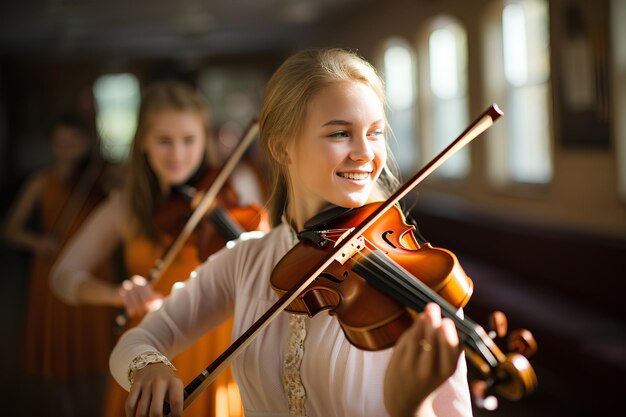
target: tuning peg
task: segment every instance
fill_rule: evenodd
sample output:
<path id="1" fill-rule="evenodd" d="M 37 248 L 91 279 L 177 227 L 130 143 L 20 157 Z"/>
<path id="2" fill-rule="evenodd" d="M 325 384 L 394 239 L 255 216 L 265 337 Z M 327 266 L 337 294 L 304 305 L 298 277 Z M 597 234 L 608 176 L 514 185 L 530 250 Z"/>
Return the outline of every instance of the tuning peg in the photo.
<path id="1" fill-rule="evenodd" d="M 470 385 L 470 389 L 475 405 L 480 409 L 491 411 L 495 410 L 498 406 L 498 400 L 495 396 L 486 394 L 489 388 L 489 384 L 485 381 L 481 380 L 475 380 Z"/>
<path id="2" fill-rule="evenodd" d="M 529 357 L 535 354 L 537 350 L 537 345 L 536 341 L 534 337 L 530 331 L 526 329 L 519 329 L 510 333 L 507 339 L 507 345 L 510 350 L 521 354 L 526 357 Z"/>
<path id="3" fill-rule="evenodd" d="M 508 321 L 505 314 L 500 311 L 495 311 L 490 314 L 488 321 L 488 327 L 489 331 L 488 334 L 490 338 L 495 339 L 496 337 L 501 338 L 505 337 L 507 333 L 508 329 Z"/>

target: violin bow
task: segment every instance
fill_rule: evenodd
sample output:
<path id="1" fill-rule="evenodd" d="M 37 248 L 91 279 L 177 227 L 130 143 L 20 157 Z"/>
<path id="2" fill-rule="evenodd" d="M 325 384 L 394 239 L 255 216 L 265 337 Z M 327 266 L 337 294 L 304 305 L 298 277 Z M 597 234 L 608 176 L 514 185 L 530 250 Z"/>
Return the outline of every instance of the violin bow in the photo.
<path id="1" fill-rule="evenodd" d="M 103 172 L 106 162 L 103 158 L 97 156 L 94 151 L 90 158 L 97 158 L 89 161 L 85 172 L 77 182 L 52 228 L 52 234 L 64 240 L 68 238 L 67 235 L 73 225 L 76 218 L 84 208 L 94 187 L 96 187 L 98 181 Z"/>
<path id="2" fill-rule="evenodd" d="M 326 269 L 337 259 L 338 255 L 344 254 L 344 249 L 353 244 L 356 239 L 391 207 L 407 194 L 451 156 L 493 125 L 498 118 L 503 114 L 496 104 L 492 104 L 456 139 L 386 200 L 360 224 L 335 245 L 334 249 L 328 252 L 318 264 L 310 269 L 299 282 L 286 292 L 249 328 L 240 336 L 217 358 L 200 374 L 185 387 L 183 409 L 190 405 L 193 400 L 212 383 L 223 370 L 250 344 L 262 330 L 266 327 L 284 310 Z M 166 402 L 164 409 L 164 414 L 169 415 L 169 406 Z"/>
<path id="3" fill-rule="evenodd" d="M 165 250 L 162 256 L 156 260 L 154 265 L 150 271 L 147 279 L 150 284 L 156 284 L 166 270 L 171 264 L 199 223 L 204 217 L 212 206 L 221 190 L 243 156 L 245 152 L 249 147 L 257 136 L 259 131 L 258 121 L 255 119 L 250 124 L 246 130 L 243 137 L 222 167 L 211 185 L 207 190 L 177 236 Z M 116 317 L 115 324 L 120 328 L 125 326 L 128 318 L 125 311 Z"/>

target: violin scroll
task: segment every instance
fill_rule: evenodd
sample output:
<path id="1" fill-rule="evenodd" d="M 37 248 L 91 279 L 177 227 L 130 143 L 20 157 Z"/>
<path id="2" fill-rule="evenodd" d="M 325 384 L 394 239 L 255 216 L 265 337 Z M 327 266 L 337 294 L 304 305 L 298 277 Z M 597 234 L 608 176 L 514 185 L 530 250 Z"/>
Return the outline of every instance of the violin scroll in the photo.
<path id="1" fill-rule="evenodd" d="M 470 385 L 471 394 L 477 407 L 489 410 L 497 409 L 498 399 L 491 393 L 495 393 L 509 400 L 518 400 L 534 391 L 537 385 L 537 377 L 527 358 L 533 355 L 537 350 L 537 344 L 531 332 L 526 329 L 515 330 L 506 337 L 508 328 L 508 321 L 504 313 L 497 311 L 491 314 L 488 321 L 490 330 L 488 334 L 491 339 L 506 339 L 506 345 L 511 353 L 504 355 L 494 343 L 488 343 L 489 348 L 499 359 L 496 368 L 491 368 L 476 355 L 469 354 L 468 358 L 473 361 L 484 379 L 473 381 Z"/>
<path id="2" fill-rule="evenodd" d="M 507 339 L 507 345 L 510 351 L 519 353 L 524 356 L 528 358 L 535 354 L 537 350 L 537 344 L 531 332 L 527 329 L 518 329 L 511 333 Z"/>
<path id="3" fill-rule="evenodd" d="M 506 336 L 508 329 L 508 320 L 503 312 L 499 311 L 495 311 L 490 314 L 488 321 L 488 325 L 489 331 L 488 335 L 493 339 L 497 338 L 502 338 Z"/>
<path id="4" fill-rule="evenodd" d="M 529 394 L 535 390 L 537 385 L 537 378 L 534 371 L 526 357 L 517 353 L 511 353 L 506 356 L 505 361 L 499 363 L 495 371 L 485 376 L 484 380 L 471 381 L 470 389 L 474 402 L 477 407 L 488 410 L 496 410 L 498 403 L 497 397 L 491 394 L 495 393 L 504 398 L 514 401 L 518 400 Z"/>

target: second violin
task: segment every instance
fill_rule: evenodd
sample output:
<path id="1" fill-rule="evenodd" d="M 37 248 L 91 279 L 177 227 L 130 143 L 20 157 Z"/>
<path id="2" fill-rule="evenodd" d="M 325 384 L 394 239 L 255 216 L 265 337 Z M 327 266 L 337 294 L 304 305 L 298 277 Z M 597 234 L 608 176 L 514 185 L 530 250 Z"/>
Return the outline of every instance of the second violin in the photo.
<path id="1" fill-rule="evenodd" d="M 207 259 L 209 255 L 224 247 L 225 243 L 238 238 L 244 231 L 269 231 L 269 220 L 266 212 L 262 206 L 257 203 L 251 203 L 245 206 L 239 203 L 240 199 L 230 182 L 226 182 L 208 211 L 198 224 L 189 238 L 197 247 L 199 260 L 203 261 Z M 168 199 L 158 206 L 153 216 L 153 222 L 155 229 L 160 231 L 163 235 L 173 237 L 183 230 L 187 221 L 193 213 L 204 193 L 209 189 L 220 171 L 203 167 L 195 179 L 188 183 L 174 188 Z"/>

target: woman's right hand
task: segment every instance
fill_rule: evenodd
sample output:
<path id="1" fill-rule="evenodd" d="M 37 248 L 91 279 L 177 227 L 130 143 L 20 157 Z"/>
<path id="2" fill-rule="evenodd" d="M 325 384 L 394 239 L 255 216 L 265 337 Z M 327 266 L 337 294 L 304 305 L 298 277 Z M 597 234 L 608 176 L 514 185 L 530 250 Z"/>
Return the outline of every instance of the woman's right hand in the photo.
<path id="1" fill-rule="evenodd" d="M 144 315 L 149 311 L 154 308 L 155 302 L 162 299 L 163 297 L 160 293 L 156 292 L 146 279 L 138 275 L 136 275 L 122 283 L 119 289 L 119 293 L 123 300 L 125 309 L 129 316 L 130 317 L 136 317 Z"/>
<path id="2" fill-rule="evenodd" d="M 414 416 L 416 411 L 420 409 L 419 415 L 431 415 L 430 411 L 431 407 L 428 397 L 455 372 L 461 350 L 458 334 L 453 321 L 449 318 L 442 318 L 440 306 L 434 303 L 428 303 L 423 312 L 417 315 L 412 326 L 398 339 L 386 371 L 384 385 L 384 395 L 385 405 L 390 415 L 395 416 Z"/>
<path id="3" fill-rule="evenodd" d="M 153 417 L 162 417 L 164 403 L 166 399 L 169 404 L 172 417 L 180 417 L 183 410 L 184 394 L 183 396 L 184 386 L 182 381 L 170 367 L 162 363 L 152 363 L 141 369 L 136 371 L 133 376 L 134 383 L 131 387 L 128 398 L 125 405 L 126 417 L 148 416 Z"/>

